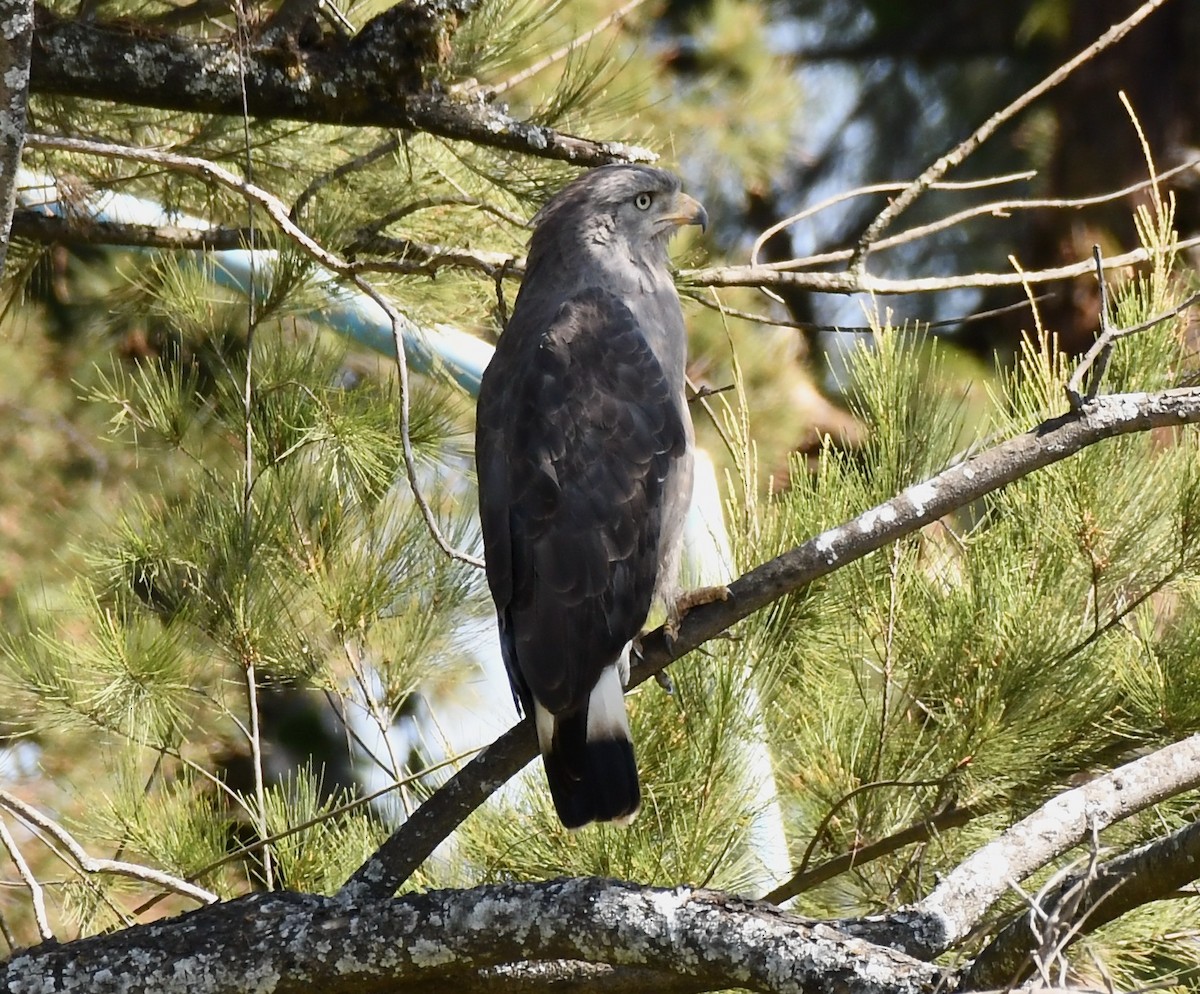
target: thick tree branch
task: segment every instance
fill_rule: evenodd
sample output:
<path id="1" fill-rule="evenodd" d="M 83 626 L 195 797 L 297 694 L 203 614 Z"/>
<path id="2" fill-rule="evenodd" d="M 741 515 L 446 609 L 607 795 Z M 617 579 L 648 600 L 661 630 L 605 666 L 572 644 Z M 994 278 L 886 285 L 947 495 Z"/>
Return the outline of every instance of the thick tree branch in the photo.
<path id="1" fill-rule="evenodd" d="M 24 142 L 30 74 L 31 47 L 33 32 L 33 0 L 0 0 L 0 275 L 3 274 L 9 241 L 9 232 L 15 200 L 17 171 Z"/>
<path id="2" fill-rule="evenodd" d="M 1156 840 L 1103 863 L 1088 878 L 1078 873 L 1062 883 L 1040 902 L 1042 912 L 1049 916 L 1069 902 L 1082 910 L 1075 920 L 1061 922 L 1072 931 L 1060 940 L 1065 945 L 1140 906 L 1172 896 L 1178 889 L 1200 877 L 1200 824 L 1198 820 L 1161 839 Z M 976 958 L 969 971 L 966 989 L 1002 987 L 1025 978 L 1033 969 L 1032 955 L 1036 950 L 1035 933 L 1026 913 L 1000 931 Z"/>
<path id="3" fill-rule="evenodd" d="M 455 978 L 505 964 L 568 960 L 648 968 L 668 980 L 693 977 L 699 990 L 747 987 L 757 991 L 820 994 L 932 994 L 943 974 L 939 968 L 844 935 L 825 925 L 805 922 L 762 904 L 690 887 L 664 890 L 595 879 L 567 879 L 544 883 L 492 885 L 462 891 L 435 891 L 371 903 L 346 903 L 318 896 L 283 893 L 254 895 L 167 920 L 60 945 L 47 943 L 21 953 L 0 969 L 0 989 L 124 994 L 134 977 L 140 994 L 236 994 L 268 988 L 276 994 L 356 994 L 399 990 L 404 982 L 444 977 L 447 989 L 455 988 Z"/>
<path id="4" fill-rule="evenodd" d="M 683 618 L 673 641 L 660 628 L 642 638 L 642 660 L 631 669 L 630 686 L 635 686 L 655 675 L 669 664 L 775 600 L 804 589 L 807 585 L 1014 481 L 1107 438 L 1153 429 L 1200 422 L 1200 388 L 1103 396 L 1070 413 L 1046 421 L 1026 433 L 987 449 L 846 522 L 755 568 L 729 585 L 730 599 L 697 606 Z M 348 881 L 343 894 L 358 900 L 390 896 L 468 815 L 535 756 L 532 727 L 526 720 L 499 737 L 422 805 Z"/>
<path id="5" fill-rule="evenodd" d="M 446 138 L 585 165 L 619 161 L 651 161 L 654 153 L 631 145 L 580 138 L 517 119 L 478 96 L 448 93 L 432 76 L 444 59 L 454 22 L 471 4 L 401 2 L 381 13 L 350 40 L 327 38 L 320 47 L 262 46 L 241 52 L 230 41 L 201 41 L 185 36 L 149 32 L 134 25 L 63 19 L 39 5 L 32 52 L 32 92 L 83 97 L 197 113 L 242 115 L 244 105 L 252 116 L 361 127 L 368 126 L 423 131 Z"/>

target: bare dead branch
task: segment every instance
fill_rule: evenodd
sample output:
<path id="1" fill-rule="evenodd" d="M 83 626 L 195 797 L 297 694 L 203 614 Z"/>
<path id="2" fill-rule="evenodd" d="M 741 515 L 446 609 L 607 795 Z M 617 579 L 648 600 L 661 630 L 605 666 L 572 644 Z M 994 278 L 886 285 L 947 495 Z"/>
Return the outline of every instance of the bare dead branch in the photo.
<path id="1" fill-rule="evenodd" d="M 680 270 L 679 277 L 686 285 L 699 286 L 791 287 L 810 291 L 843 294 L 865 293 L 877 295 L 889 295 L 940 292 L 957 289 L 1036 285 L 1070 279 L 1090 274 L 1095 264 L 1089 260 L 1044 270 L 1003 273 L 983 272 L 947 277 L 886 278 L 864 273 L 857 275 L 851 272 L 811 273 L 778 270 L 769 265 L 698 268 Z M 1106 272 L 1148 262 L 1154 253 L 1144 248 L 1139 248 L 1105 259 L 1104 268 Z M 1200 245 L 1200 236 L 1179 241 L 1176 248 L 1183 250 Z"/>
<path id="2" fill-rule="evenodd" d="M 54 939 L 47 912 L 43 889 L 33 873 L 5 822 L 0 818 L 0 843 L 7 852 L 30 895 L 36 925 L 39 935 L 44 942 Z"/>
<path id="3" fill-rule="evenodd" d="M 1170 897 L 1182 887 L 1200 877 L 1200 822 L 1193 822 L 1168 835 L 1100 864 L 1077 896 L 1081 909 L 1075 914 L 1078 921 L 1072 941 L 1095 930 L 1137 907 Z M 1001 930 L 975 959 L 969 970 L 967 990 L 1001 986 L 1010 981 L 1017 983 L 1031 970 L 1032 936 L 1022 915 Z M 1044 899 L 1043 906 L 1056 908 L 1079 887 L 1082 875 L 1077 874 L 1064 881 Z"/>
<path id="4" fill-rule="evenodd" d="M 719 635 L 763 607 L 980 498 L 1104 439 L 1161 427 L 1200 423 L 1200 388 L 1101 396 L 1079 410 L 1046 420 L 1029 431 L 983 451 L 846 522 L 753 569 L 729 585 L 729 600 L 700 605 L 684 615 L 673 640 L 660 628 L 642 637 L 642 660 L 631 668 L 629 687 L 639 685 L 682 656 Z M 352 876 L 341 892 L 346 898 L 363 899 L 390 896 L 464 819 L 533 758 L 535 749 L 532 725 L 525 720 L 506 731 L 429 798 Z"/>
<path id="5" fill-rule="evenodd" d="M 60 843 L 82 871 L 89 874 L 111 874 L 150 883 L 169 891 L 183 895 L 204 904 L 210 904 L 219 900 L 215 894 L 191 883 L 155 869 L 121 861 L 91 857 L 69 832 L 55 821 L 7 791 L 0 789 L 0 805 L 28 825 L 46 832 Z"/>
<path id="6" fill-rule="evenodd" d="M 750 250 L 750 265 L 759 265 L 759 254 L 767 242 L 777 234 L 798 223 L 841 203 L 864 196 L 902 192 L 908 185 L 903 183 L 879 183 L 861 186 L 836 194 L 786 217 L 771 225 L 758 235 Z M 961 191 L 984 188 L 1036 178 L 1036 171 L 1030 170 L 976 181 L 932 183 L 930 189 Z M 850 258 L 851 251 L 836 254 L 840 258 Z M 776 268 L 789 268 L 789 263 L 775 263 Z"/>
<path id="7" fill-rule="evenodd" d="M 1193 159 L 1155 176 L 1106 193 L 1080 198 L 1044 198 L 1012 199 L 989 202 L 972 206 L 925 224 L 909 228 L 874 243 L 872 251 L 877 252 L 912 242 L 949 229 L 970 220 L 981 217 L 1005 218 L 1015 213 L 1036 210 L 1077 210 L 1113 202 L 1147 189 L 1174 176 L 1193 171 L 1200 163 L 1200 159 Z M 897 188 L 891 184 L 880 184 L 849 191 L 782 220 L 759 236 L 751 252 L 750 265 L 758 265 L 757 251 L 771 235 L 838 202 L 868 193 Z M 771 268 L 782 270 L 798 269 L 846 261 L 853 257 L 853 249 L 842 249 L 804 257 L 763 264 Z M 944 183 L 931 184 L 930 189 L 962 189 L 982 185 L 968 183 L 956 184 Z M 1035 173 L 1022 173 L 993 178 L 989 184 L 1034 177 Z"/>
<path id="8" fill-rule="evenodd" d="M 1019 882 L 1087 839 L 1090 835 L 1170 797 L 1200 786 L 1200 735 L 1194 735 L 1124 765 L 1081 786 L 1058 795 L 981 848 L 948 873 L 928 896 L 906 910 L 853 924 L 851 931 L 873 941 L 895 942 L 904 933 L 899 947 L 920 958 L 932 958 L 962 940 L 1009 888 L 1011 882 Z"/>
<path id="9" fill-rule="evenodd" d="M 513 963 L 568 960 L 646 968 L 668 980 L 694 978 L 702 989 L 746 988 L 783 994 L 934 994 L 942 969 L 793 917 L 761 903 L 692 888 L 661 889 L 587 878 L 409 894 L 399 899 L 357 903 L 290 893 L 259 894 L 201 909 L 184 916 L 64 944 L 49 943 L 20 953 L 0 968 L 0 988 L 45 993 L 85 990 L 90 994 L 118 994 L 133 976 L 142 994 L 240 994 L 258 985 L 280 994 L 335 994 L 402 989 L 403 983 L 443 978 L 445 991 L 456 989 L 457 978 Z"/>
<path id="10" fill-rule="evenodd" d="M 848 267 L 851 272 L 865 275 L 866 258 L 881 234 L 935 182 L 967 158 L 1002 125 L 1032 103 L 1068 78 L 1074 71 L 1103 51 L 1118 42 L 1167 0 L 1148 0 L 1124 20 L 1113 26 L 1094 42 L 992 116 L 950 152 L 938 158 L 875 218 L 862 233 Z"/>

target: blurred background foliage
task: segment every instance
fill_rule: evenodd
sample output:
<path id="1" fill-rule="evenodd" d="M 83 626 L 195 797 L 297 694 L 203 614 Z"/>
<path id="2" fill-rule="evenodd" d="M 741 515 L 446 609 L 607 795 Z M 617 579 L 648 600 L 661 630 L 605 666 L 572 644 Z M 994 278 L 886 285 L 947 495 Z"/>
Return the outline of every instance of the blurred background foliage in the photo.
<path id="1" fill-rule="evenodd" d="M 428 771 L 514 716 L 503 684 L 481 682 L 492 618 L 479 576 L 439 554 L 412 505 L 400 466 L 395 367 L 323 327 L 310 263 L 287 252 L 255 304 L 212 285 L 186 254 L 16 240 L 9 254 L 0 342 L 0 600 L 4 779 L 97 852 L 146 861 L 228 895 L 260 885 L 331 891 L 444 773 Z M 945 867 L 1065 783 L 1200 727 L 1196 438 L 1158 432 L 1098 445 L 778 603 L 674 668 L 675 696 L 644 686 L 629 701 L 648 800 L 634 828 L 562 832 L 536 774 L 480 810 L 413 886 L 580 872 L 763 893 L 784 882 L 750 826 L 776 818 L 787 842 L 783 869 L 807 868 L 929 818 L 947 830 L 802 892 L 795 907 L 816 917 L 876 912 L 922 895 Z M 524 73 L 620 8 L 616 2 L 480 2 L 454 35 L 439 86 L 492 89 L 511 112 L 573 133 L 646 144 L 707 204 L 713 225 L 675 242 L 678 266 L 743 262 L 756 235 L 795 211 L 862 183 L 904 181 L 1136 6 L 1128 0 L 916 3 L 863 0 L 670 0 L 626 5 L 604 32 L 533 73 Z M 940 470 L 965 449 L 1061 412 L 1070 356 L 1087 348 L 1099 323 L 1094 278 L 1042 290 L 1035 316 L 1021 290 L 961 291 L 885 300 L 686 287 L 693 382 L 719 390 L 697 428 L 723 479 L 735 567 L 744 570 Z M 73 98 L 34 96 L 29 128 L 184 151 L 251 172 L 326 247 L 364 259 L 385 248 L 413 271 L 370 276 L 411 318 L 495 339 L 518 284 L 464 268 L 428 269 L 429 245 L 522 255 L 528 219 L 573 167 L 422 134 L 206 117 Z M 1200 7 L 1174 1 L 998 133 L 952 179 L 1037 171 L 1003 188 L 929 192 L 904 219 L 913 226 L 998 197 L 1077 198 L 1115 191 L 1147 178 L 1145 152 L 1117 97 L 1126 91 L 1160 168 L 1194 159 L 1200 113 Z M 1079 211 L 1032 210 L 978 220 L 870 258 L 880 275 L 935 275 L 1045 268 L 1147 243 L 1157 262 L 1125 282 L 1114 319 L 1129 325 L 1181 299 L 1194 274 L 1171 240 L 1200 226 L 1194 167 L 1159 185 Z M 424 492 L 453 542 L 474 550 L 470 397 L 435 375 L 414 380 L 413 435 Z M 275 241 L 270 226 L 229 192 L 157 167 L 28 151 L 25 162 L 87 189 L 126 191 Z M 1125 983 L 1195 982 L 1192 897 L 1130 916 L 1088 941 L 1110 975 Z M 37 865 L 62 923 L 85 931 L 129 920 L 147 893 L 128 882 L 75 879 L 39 849 Z M 1143 391 L 1177 384 L 1192 364 L 1187 316 L 1120 344 L 1107 385 Z M 769 261 L 846 247 L 886 201 L 882 194 L 849 199 L 765 242 Z M 187 9 L 163 0 L 102 0 L 89 15 L 174 27 Z M 1179 801 L 1112 833 L 1123 845 L 1196 816 Z M 226 38 L 233 19 L 216 7 L 181 31 Z M 766 744 L 775 805 L 755 793 L 764 773 L 748 743 Z M 30 927 L 21 901 L 4 890 L 0 905 L 18 933 Z M 357 27 L 386 4 L 343 5 Z M 403 782 L 369 805 L 353 801 Z"/>

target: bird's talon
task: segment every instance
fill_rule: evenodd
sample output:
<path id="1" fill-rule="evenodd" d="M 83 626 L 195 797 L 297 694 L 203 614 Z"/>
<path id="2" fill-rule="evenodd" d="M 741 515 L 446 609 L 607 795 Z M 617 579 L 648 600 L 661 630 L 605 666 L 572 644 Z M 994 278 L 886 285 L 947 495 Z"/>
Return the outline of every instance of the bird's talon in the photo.
<path id="1" fill-rule="evenodd" d="M 688 612 L 694 608 L 708 603 L 723 602 L 730 599 L 731 593 L 727 585 L 715 585 L 700 587 L 686 592 L 676 600 L 664 625 L 664 631 L 670 643 L 678 636 L 681 622 Z"/>

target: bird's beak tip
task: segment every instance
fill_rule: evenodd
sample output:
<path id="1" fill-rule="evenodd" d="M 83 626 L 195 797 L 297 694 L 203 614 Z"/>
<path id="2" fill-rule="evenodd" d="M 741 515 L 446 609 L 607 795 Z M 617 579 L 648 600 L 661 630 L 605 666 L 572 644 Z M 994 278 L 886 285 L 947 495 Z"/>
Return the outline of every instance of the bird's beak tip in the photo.
<path id="1" fill-rule="evenodd" d="M 679 216 L 683 219 L 683 223 L 700 226 L 703 232 L 707 230 L 709 220 L 707 212 L 703 205 L 694 198 L 685 193 L 680 193 L 677 202 Z"/>

